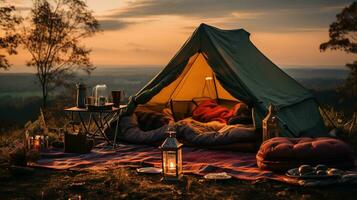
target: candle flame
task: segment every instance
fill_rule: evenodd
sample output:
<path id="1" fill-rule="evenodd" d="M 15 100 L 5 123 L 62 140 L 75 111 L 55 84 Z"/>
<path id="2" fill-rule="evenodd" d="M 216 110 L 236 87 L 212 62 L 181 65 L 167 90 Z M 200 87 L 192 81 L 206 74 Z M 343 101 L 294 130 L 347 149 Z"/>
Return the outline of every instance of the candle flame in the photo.
<path id="1" fill-rule="evenodd" d="M 175 167 L 174 163 L 172 162 L 169 163 L 169 168 L 172 169 L 176 168 Z"/>

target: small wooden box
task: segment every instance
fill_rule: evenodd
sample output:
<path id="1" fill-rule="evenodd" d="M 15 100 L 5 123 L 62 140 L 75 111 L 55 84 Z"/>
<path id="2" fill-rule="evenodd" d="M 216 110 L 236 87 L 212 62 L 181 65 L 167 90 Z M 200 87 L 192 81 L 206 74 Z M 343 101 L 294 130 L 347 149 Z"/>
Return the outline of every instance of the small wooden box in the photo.
<path id="1" fill-rule="evenodd" d="M 73 133 L 65 132 L 64 139 L 64 152 L 69 153 L 89 153 L 93 147 L 94 145 L 94 141 L 92 140 L 88 140 L 86 136 L 86 135 L 78 133 Z"/>

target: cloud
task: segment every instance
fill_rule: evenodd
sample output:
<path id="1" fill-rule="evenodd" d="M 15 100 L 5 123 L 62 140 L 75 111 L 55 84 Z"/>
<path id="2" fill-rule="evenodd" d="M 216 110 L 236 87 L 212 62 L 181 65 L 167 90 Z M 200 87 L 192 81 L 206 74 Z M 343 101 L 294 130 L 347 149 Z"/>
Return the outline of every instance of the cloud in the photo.
<path id="1" fill-rule="evenodd" d="M 240 20 L 249 19 L 256 19 L 260 18 L 269 14 L 270 13 L 264 12 L 248 12 L 242 11 L 238 11 L 236 12 L 232 12 L 231 15 L 237 19 L 242 19 Z"/>
<path id="2" fill-rule="evenodd" d="M 127 27 L 132 24 L 134 24 L 134 22 L 130 22 L 116 19 L 99 19 L 100 28 L 105 31 L 111 31 L 123 29 Z"/>
<path id="3" fill-rule="evenodd" d="M 137 43 L 131 42 L 127 43 L 127 46 L 128 44 L 130 50 L 138 53 L 147 53 L 153 51 L 150 49 L 146 48 L 142 45 Z"/>
<path id="4" fill-rule="evenodd" d="M 32 8 L 29 6 L 15 6 L 16 10 L 21 11 L 30 11 Z"/>
<path id="5" fill-rule="evenodd" d="M 149 54 L 161 53 L 162 51 L 149 48 L 141 44 L 133 42 L 129 42 L 124 44 L 125 46 L 125 48 L 120 48 L 116 49 L 116 48 L 101 47 L 97 47 L 96 46 L 95 51 L 99 52 L 108 53 L 114 53 L 112 52 L 119 53 L 126 53 L 130 51 L 130 52 L 139 53 L 147 53 L 145 54 L 151 53 Z"/>
<path id="6" fill-rule="evenodd" d="M 266 0 L 262 1 L 242 0 L 223 0 L 219 1 L 215 0 L 195 1 L 189 0 L 138 0 L 136 1 L 128 1 L 126 7 L 112 10 L 112 15 L 118 17 L 137 17 L 144 16 L 167 15 L 190 16 L 211 18 L 220 17 L 224 17 L 233 13 L 242 12 L 248 13 L 257 12 L 270 12 L 289 9 L 290 10 L 298 10 L 303 11 L 307 9 L 311 11 L 320 11 L 326 8 L 340 7 L 342 5 L 347 5 L 353 1 L 347 0 L 342 0 L 338 1 L 332 0 L 319 0 L 309 1 L 289 0 L 290 1 L 283 0 Z"/>
<path id="7" fill-rule="evenodd" d="M 192 32 L 198 27 L 196 26 L 191 26 L 193 25 L 189 26 L 183 26 L 182 29 L 183 31 L 187 31 Z"/>
<path id="8" fill-rule="evenodd" d="M 304 1 L 298 0 L 266 0 L 262 1 L 242 0 L 223 0 L 219 1 L 215 0 L 196 1 L 188 0 L 139 0 L 135 1 L 127 1 L 125 6 L 112 10 L 107 13 L 106 17 L 110 18 L 131 19 L 142 20 L 154 17 L 159 16 L 156 20 L 160 20 L 161 16 L 177 16 L 206 22 L 208 23 L 235 24 L 235 27 L 244 27 L 248 26 L 253 27 L 253 31 L 260 31 L 264 30 L 277 31 L 276 27 L 286 27 L 286 29 L 308 30 L 326 27 L 335 19 L 335 15 L 344 7 L 350 4 L 352 0 L 341 0 L 337 1 L 333 0 L 308 0 Z M 183 29 L 184 33 L 188 30 Z"/>

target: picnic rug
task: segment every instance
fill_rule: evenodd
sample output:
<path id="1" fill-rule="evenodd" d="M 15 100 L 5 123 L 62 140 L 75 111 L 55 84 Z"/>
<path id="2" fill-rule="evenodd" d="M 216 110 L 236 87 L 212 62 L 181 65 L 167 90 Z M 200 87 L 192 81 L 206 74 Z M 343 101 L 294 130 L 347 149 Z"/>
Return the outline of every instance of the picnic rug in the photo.
<path id="1" fill-rule="evenodd" d="M 120 144 L 114 149 L 110 146 L 103 144 L 98 144 L 90 153 L 84 154 L 79 154 L 63 153 L 61 149 L 53 149 L 48 152 L 42 154 L 41 158 L 37 163 L 33 163 L 32 166 L 59 170 L 100 170 L 113 169 L 121 167 L 132 167 L 134 168 L 146 166 L 152 166 L 161 168 L 161 151 L 156 147 L 140 145 Z M 195 148 L 183 148 L 183 170 L 185 174 L 193 174 L 202 176 L 210 173 L 225 172 L 235 178 L 243 180 L 256 181 L 264 179 L 269 179 L 297 185 L 326 185 L 336 183 L 337 180 L 307 182 L 303 180 L 292 179 L 282 174 L 277 174 L 272 172 L 259 169 L 256 163 L 255 153 L 248 153 L 227 151 L 211 150 Z M 355 178 L 353 182 L 357 182 Z"/>

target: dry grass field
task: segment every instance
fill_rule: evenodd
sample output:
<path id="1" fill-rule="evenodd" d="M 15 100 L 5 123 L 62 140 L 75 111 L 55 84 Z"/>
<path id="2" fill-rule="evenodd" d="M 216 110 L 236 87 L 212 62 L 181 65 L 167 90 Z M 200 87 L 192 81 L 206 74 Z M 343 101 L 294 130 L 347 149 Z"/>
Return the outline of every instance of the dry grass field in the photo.
<path id="1" fill-rule="evenodd" d="M 69 171 L 56 171 L 40 169 L 35 169 L 33 173 L 29 175 L 16 176 L 12 175 L 5 169 L 1 167 L 0 178 L 0 195 L 2 200 L 9 199 L 77 199 L 80 195 L 82 199 L 251 199 L 316 199 L 355 199 L 355 195 L 357 191 L 356 185 L 342 186 L 336 186 L 313 188 L 308 188 L 285 185 L 277 182 L 269 181 L 250 182 L 237 180 L 219 181 L 207 181 L 198 176 L 186 175 L 181 182 L 174 184 L 162 183 L 160 175 L 144 175 L 138 174 L 135 170 L 122 168 L 114 170 L 104 171 L 79 172 Z"/>

